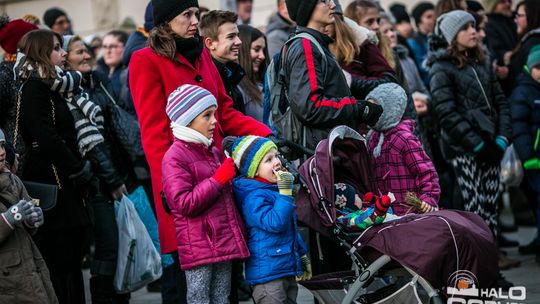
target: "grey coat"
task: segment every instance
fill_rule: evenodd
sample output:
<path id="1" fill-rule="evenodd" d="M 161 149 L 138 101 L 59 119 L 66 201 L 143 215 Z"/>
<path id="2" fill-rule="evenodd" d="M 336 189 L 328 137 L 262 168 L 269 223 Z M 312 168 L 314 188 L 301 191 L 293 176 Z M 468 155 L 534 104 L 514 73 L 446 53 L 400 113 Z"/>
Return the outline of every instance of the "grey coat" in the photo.
<path id="1" fill-rule="evenodd" d="M 279 52 L 284 44 L 292 33 L 294 33 L 296 25 L 288 22 L 277 13 L 276 13 L 270 17 L 268 24 L 266 27 L 266 32 L 268 48 L 268 53 L 271 59 L 275 54 Z"/>

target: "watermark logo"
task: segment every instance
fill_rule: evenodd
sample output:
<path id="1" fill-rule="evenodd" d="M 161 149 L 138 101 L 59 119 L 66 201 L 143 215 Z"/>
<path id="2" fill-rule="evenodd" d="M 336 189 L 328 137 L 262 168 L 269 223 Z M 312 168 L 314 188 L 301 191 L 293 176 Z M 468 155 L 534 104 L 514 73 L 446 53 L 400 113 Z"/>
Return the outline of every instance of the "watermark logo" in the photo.
<path id="1" fill-rule="evenodd" d="M 447 304 L 523 304 L 526 299 L 526 288 L 523 286 L 514 286 L 505 291 L 500 288 L 479 289 L 478 280 L 472 272 L 463 270 L 460 270 L 453 273 L 450 277 L 447 283 L 447 293 L 448 297 Z"/>

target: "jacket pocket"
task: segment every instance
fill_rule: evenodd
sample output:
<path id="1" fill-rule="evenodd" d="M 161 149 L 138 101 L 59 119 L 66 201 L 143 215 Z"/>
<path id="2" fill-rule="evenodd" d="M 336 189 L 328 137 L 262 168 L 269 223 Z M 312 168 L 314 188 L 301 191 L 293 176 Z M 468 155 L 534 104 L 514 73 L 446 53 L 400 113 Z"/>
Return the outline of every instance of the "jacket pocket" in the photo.
<path id="1" fill-rule="evenodd" d="M 209 242 L 212 247 L 213 247 L 214 243 L 215 233 L 214 227 L 207 217 L 205 221 L 206 223 L 206 235 Z"/>
<path id="2" fill-rule="evenodd" d="M 0 284 L 0 295 L 13 295 L 21 291 L 21 283 L 23 286 L 27 283 L 24 283 L 27 278 L 21 273 L 21 263 L 22 259 L 17 249 L 13 248 L 14 249 L 9 249 L 0 251 L 0 281 L 2 281 L 2 284 Z"/>

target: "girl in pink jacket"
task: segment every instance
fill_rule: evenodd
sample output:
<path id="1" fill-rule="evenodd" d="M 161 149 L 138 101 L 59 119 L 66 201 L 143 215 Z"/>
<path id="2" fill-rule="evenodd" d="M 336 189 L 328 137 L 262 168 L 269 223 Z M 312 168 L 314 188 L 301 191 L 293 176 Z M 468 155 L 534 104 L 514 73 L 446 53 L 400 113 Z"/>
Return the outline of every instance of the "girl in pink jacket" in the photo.
<path id="1" fill-rule="evenodd" d="M 405 91 L 398 85 L 394 83 L 386 83 L 379 86 L 369 93 L 366 99 L 380 104 L 383 108 L 383 113 L 378 121 L 367 135 L 367 144 L 373 171 L 372 187 L 375 192 L 385 195 L 389 192 L 393 193 L 396 200 L 391 204 L 394 214 L 401 215 L 411 211 L 411 207 L 406 203 L 407 193 L 414 194 L 421 202 L 421 207 L 414 211 L 423 213 L 436 210 L 440 193 L 437 173 L 431 160 L 424 150 L 421 143 L 414 133 L 414 120 L 401 120 L 406 107 L 407 97 Z"/>
<path id="2" fill-rule="evenodd" d="M 216 98 L 207 90 L 198 86 L 185 84 L 169 95 L 166 112 L 171 121 L 171 126 L 175 139 L 173 144 L 165 154 L 162 164 L 162 178 L 164 194 L 175 223 L 177 246 L 181 268 L 185 271 L 187 284 L 187 303 L 227 303 L 230 290 L 231 267 L 233 259 L 244 259 L 249 257 L 242 221 L 233 199 L 231 182 L 236 173 L 234 162 L 230 157 L 223 161 L 218 149 L 212 146 L 212 139 L 216 124 L 215 113 L 217 106 Z"/>

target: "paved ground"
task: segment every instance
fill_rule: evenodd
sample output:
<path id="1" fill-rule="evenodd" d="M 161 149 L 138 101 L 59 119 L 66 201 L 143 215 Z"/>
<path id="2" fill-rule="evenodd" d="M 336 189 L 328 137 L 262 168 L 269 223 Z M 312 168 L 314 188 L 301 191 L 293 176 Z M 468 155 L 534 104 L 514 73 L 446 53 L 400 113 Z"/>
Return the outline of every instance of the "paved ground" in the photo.
<path id="1" fill-rule="evenodd" d="M 521 267 L 502 272 L 507 280 L 511 281 L 517 286 L 525 286 L 527 290 L 527 300 L 519 303 L 536 304 L 540 304 L 540 265 L 536 263 L 533 255 L 523 256 L 518 253 L 516 248 L 506 248 L 509 257 L 520 260 L 522 263 Z M 145 288 L 132 294 L 132 299 L 130 303 L 135 304 L 156 304 L 161 303 L 160 294 L 156 293 L 148 293 Z M 506 234 L 509 238 L 517 239 L 522 244 L 527 244 L 535 237 L 535 228 L 531 227 L 519 227 L 518 232 Z M 305 289 L 301 288 L 299 293 L 298 304 L 304 304 L 313 303 L 313 298 L 309 292 Z M 89 288 L 86 285 L 87 297 L 87 303 L 89 303 L 90 296 L 88 293 Z M 85 270 L 86 284 L 88 284 L 88 271 Z M 242 302 L 242 304 L 253 303 L 249 301 L 247 302 Z M 503 299 L 500 303 L 505 303 Z"/>

